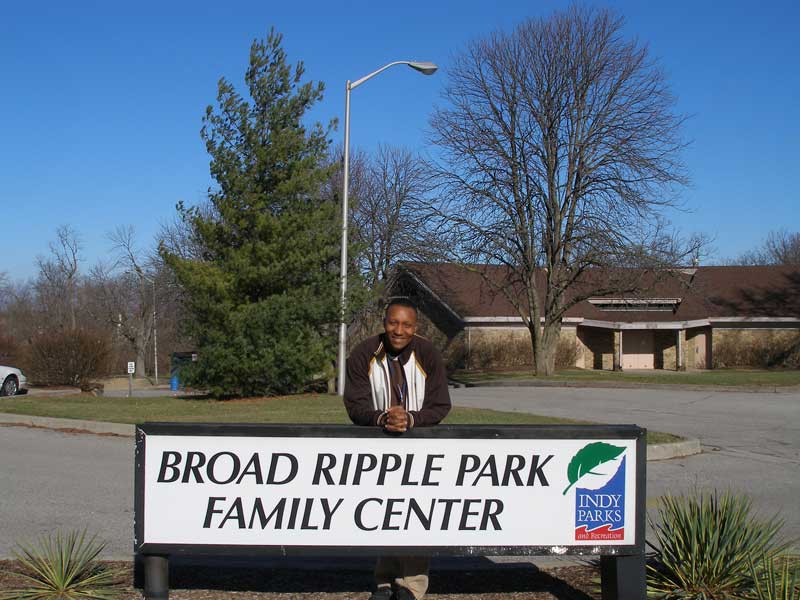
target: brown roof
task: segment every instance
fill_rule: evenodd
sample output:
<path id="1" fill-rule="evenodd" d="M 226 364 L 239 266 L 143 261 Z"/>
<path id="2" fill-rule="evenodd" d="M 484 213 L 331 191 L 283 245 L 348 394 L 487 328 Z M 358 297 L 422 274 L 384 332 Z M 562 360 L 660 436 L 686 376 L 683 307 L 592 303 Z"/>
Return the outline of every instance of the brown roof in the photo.
<path id="1" fill-rule="evenodd" d="M 657 273 L 651 273 L 630 271 L 631 276 L 637 278 L 640 291 L 635 293 L 612 293 L 602 298 L 681 298 L 675 311 L 604 311 L 584 299 L 569 309 L 565 316 L 619 322 L 685 321 L 721 317 L 789 317 L 800 318 L 800 268 L 796 266 L 708 266 Z M 504 267 L 481 265 L 467 267 L 448 263 L 440 264 L 402 263 L 400 272 L 410 273 L 462 318 L 473 317 L 514 317 L 518 314 L 503 294 L 496 291 L 484 279 L 500 282 L 508 272 Z M 600 270 L 589 270 L 582 279 L 586 282 L 603 278 L 604 272 Z M 538 274 L 543 283 L 544 272 Z"/>

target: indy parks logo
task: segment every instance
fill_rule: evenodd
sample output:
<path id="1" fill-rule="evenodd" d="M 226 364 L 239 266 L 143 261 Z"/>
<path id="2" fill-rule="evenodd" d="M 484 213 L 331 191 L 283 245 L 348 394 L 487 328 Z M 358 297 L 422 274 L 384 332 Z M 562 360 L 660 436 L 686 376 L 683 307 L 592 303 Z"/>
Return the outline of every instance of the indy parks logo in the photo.
<path id="1" fill-rule="evenodd" d="M 624 540 L 625 490 L 625 473 L 626 465 L 625 448 L 602 442 L 593 442 L 580 449 L 569 463 L 567 470 L 569 484 L 564 491 L 564 496 L 575 485 L 580 483 L 581 487 L 575 487 L 575 539 L 582 541 Z"/>

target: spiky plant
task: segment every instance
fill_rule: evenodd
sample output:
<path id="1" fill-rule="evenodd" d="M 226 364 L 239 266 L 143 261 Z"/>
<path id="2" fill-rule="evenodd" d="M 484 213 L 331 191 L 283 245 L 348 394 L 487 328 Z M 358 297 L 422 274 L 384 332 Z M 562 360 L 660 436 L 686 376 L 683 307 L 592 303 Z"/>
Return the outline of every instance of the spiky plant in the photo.
<path id="1" fill-rule="evenodd" d="M 753 515 L 751 500 L 745 496 L 714 492 L 691 496 L 667 496 L 660 499 L 657 511 L 659 519 L 648 518 L 657 538 L 657 545 L 649 544 L 657 552 L 648 566 L 648 597 L 666 600 L 680 599 L 693 600 L 732 600 L 746 597 L 752 591 L 754 583 L 750 567 L 751 562 L 774 558 L 787 547 L 776 538 L 783 522 L 776 517 L 761 520 Z"/>
<path id="2" fill-rule="evenodd" d="M 750 569 L 754 582 L 754 592 L 752 597 L 756 600 L 800 600 L 800 564 L 785 556 L 778 559 L 764 559 L 758 564 L 751 562 Z"/>
<path id="3" fill-rule="evenodd" d="M 111 569 L 96 560 L 106 545 L 96 541 L 96 535 L 88 538 L 85 531 L 72 531 L 63 535 L 60 531 L 52 535 L 42 537 L 36 546 L 18 545 L 18 549 L 13 554 L 23 568 L 20 574 L 26 581 L 26 586 L 0 594 L 2 600 L 113 600 L 119 597 L 121 584 L 121 571 Z"/>

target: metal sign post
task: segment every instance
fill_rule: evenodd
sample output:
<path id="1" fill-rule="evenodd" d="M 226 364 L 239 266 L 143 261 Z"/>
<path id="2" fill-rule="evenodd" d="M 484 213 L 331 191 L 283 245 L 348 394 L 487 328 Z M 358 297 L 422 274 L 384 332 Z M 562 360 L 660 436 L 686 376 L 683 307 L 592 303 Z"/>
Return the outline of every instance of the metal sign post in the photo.
<path id="1" fill-rule="evenodd" d="M 128 397 L 132 397 L 132 383 L 133 375 L 135 372 L 135 362 L 127 362 L 127 370 L 129 382 Z"/>

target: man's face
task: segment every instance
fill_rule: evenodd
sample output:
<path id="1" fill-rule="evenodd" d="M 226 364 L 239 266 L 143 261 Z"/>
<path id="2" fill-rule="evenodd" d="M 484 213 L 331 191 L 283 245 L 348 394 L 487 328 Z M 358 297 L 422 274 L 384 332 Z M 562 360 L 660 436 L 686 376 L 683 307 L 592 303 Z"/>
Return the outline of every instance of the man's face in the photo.
<path id="1" fill-rule="evenodd" d="M 384 326 L 386 335 L 386 339 L 390 348 L 393 353 L 399 353 L 410 343 L 417 330 L 417 315 L 415 310 L 409 307 L 394 305 L 389 308 L 384 320 Z"/>

